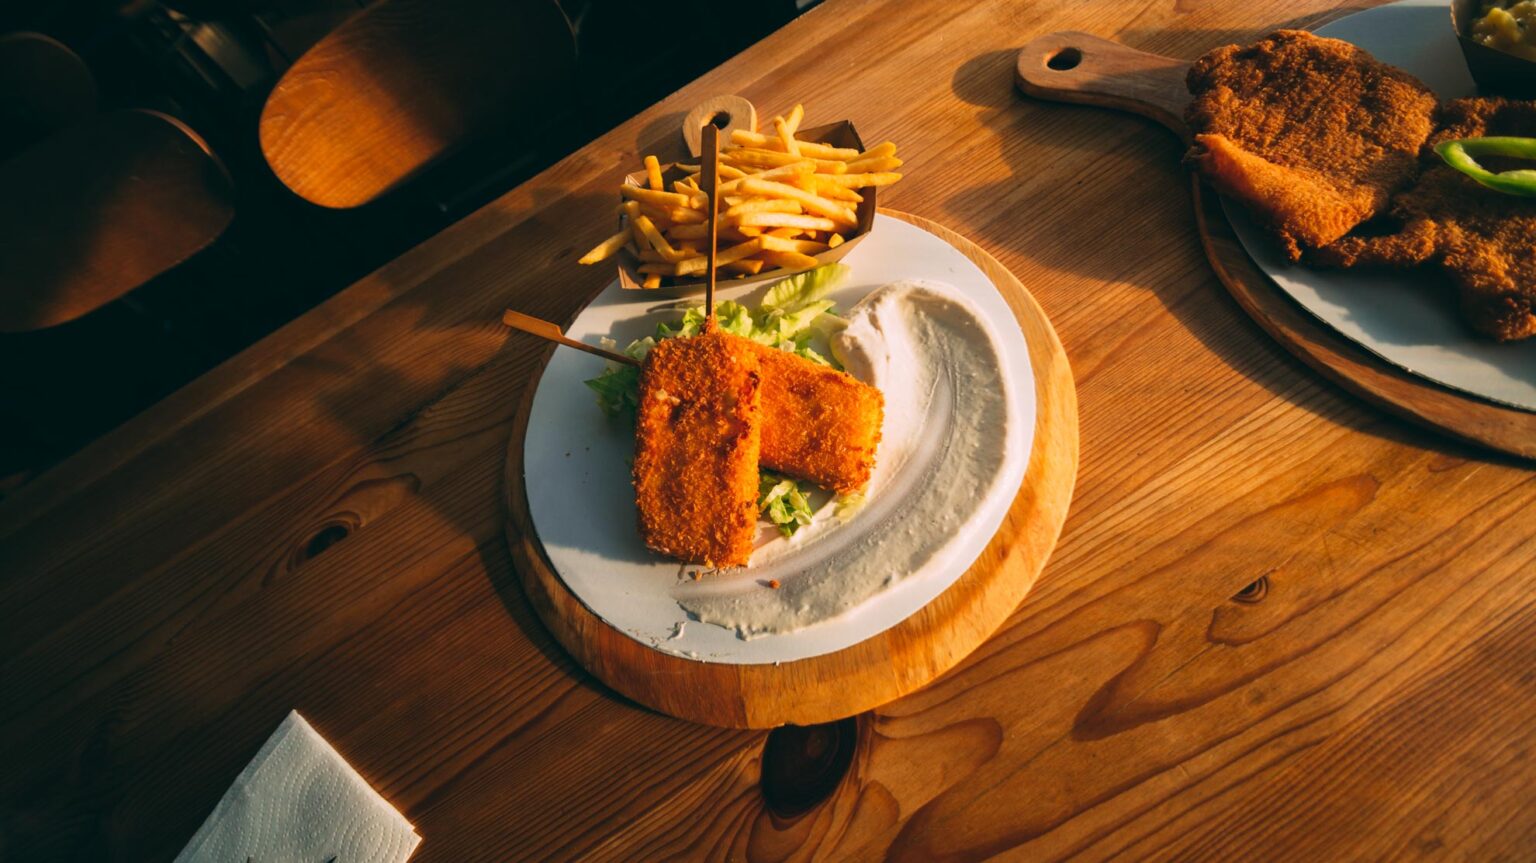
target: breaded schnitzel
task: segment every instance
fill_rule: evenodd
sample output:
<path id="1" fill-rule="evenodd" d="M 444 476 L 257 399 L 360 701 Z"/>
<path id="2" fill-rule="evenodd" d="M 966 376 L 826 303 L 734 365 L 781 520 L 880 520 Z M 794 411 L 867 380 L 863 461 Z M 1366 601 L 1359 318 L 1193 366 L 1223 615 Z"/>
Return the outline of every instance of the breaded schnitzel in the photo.
<path id="1" fill-rule="evenodd" d="M 881 432 L 884 400 L 880 390 L 843 372 L 810 361 L 777 348 L 752 342 L 761 364 L 763 421 L 761 464 L 842 494 L 860 491 L 869 481 Z"/>
<path id="2" fill-rule="evenodd" d="M 752 553 L 758 517 L 758 467 L 763 421 L 759 356 L 749 340 L 722 332 L 711 318 L 699 336 L 662 340 L 649 353 L 642 368 L 636 423 L 633 475 L 642 537 L 649 548 L 682 561 L 718 567 L 746 565 Z"/>
<path id="3" fill-rule="evenodd" d="M 1391 194 L 1414 179 L 1420 147 L 1432 132 L 1436 98 L 1419 80 L 1346 42 L 1293 30 L 1280 30 L 1247 47 L 1229 46 L 1211 51 L 1193 63 L 1186 84 L 1194 97 L 1185 114 L 1194 142 L 1185 160 L 1220 192 L 1244 202 L 1261 222 L 1275 233 L 1291 261 L 1299 259 L 1303 250 L 1328 244 L 1387 209 Z"/>
<path id="4" fill-rule="evenodd" d="M 1387 236 L 1348 236 L 1308 257 L 1318 263 L 1340 266 L 1379 265 L 1403 267 L 1436 261 L 1457 284 L 1462 315 L 1474 330 L 1503 342 L 1536 335 L 1536 204 L 1536 199 L 1504 194 L 1485 187 L 1443 162 L 1432 146 L 1444 140 L 1491 136 L 1536 137 L 1536 103 L 1493 98 L 1479 98 L 1450 101 L 1441 110 L 1440 125 L 1423 152 L 1425 171 L 1414 185 L 1394 198 L 1390 214 L 1402 227 Z"/>

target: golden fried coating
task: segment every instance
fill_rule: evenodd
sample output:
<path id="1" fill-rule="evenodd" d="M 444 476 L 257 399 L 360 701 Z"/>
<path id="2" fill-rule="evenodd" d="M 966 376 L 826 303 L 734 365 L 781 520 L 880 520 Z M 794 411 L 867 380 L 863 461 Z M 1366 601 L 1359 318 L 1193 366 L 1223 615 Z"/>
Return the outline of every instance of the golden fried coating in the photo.
<path id="1" fill-rule="evenodd" d="M 1406 267 L 1435 261 L 1458 286 L 1461 313 L 1472 329 L 1502 342 L 1536 336 L 1536 199 L 1513 196 L 1484 187 L 1446 164 L 1432 149 L 1440 141 L 1472 137 L 1495 136 L 1536 137 L 1536 102 L 1481 98 L 1451 101 L 1441 110 L 1440 125 L 1423 153 L 1425 170 L 1417 182 L 1394 198 L 1391 215 L 1401 226 L 1393 233 L 1381 236 L 1348 236 L 1308 256 L 1313 262 L 1344 267 L 1366 265 Z"/>
<path id="2" fill-rule="evenodd" d="M 763 421 L 761 460 L 764 466 L 844 494 L 861 490 L 869 480 L 881 431 L 884 398 L 878 389 L 841 372 L 767 345 L 753 343 L 761 365 Z"/>
<path id="3" fill-rule="evenodd" d="M 1241 201 L 1276 235 L 1290 260 L 1298 260 L 1304 248 L 1325 245 L 1385 210 L 1392 193 L 1414 179 L 1420 147 L 1432 131 L 1436 98 L 1419 80 L 1346 42 L 1318 37 L 1304 31 L 1280 30 L 1247 47 L 1229 46 L 1205 54 L 1191 66 L 1186 83 L 1194 97 L 1185 114 L 1194 142 L 1185 160 L 1220 192 Z"/>
<path id="4" fill-rule="evenodd" d="M 750 341 L 708 327 L 700 336 L 664 340 L 651 350 L 641 371 L 633 472 L 641 534 L 649 548 L 682 561 L 716 567 L 747 565 L 752 551 L 758 517 L 758 468 L 763 420 L 759 361 Z"/>

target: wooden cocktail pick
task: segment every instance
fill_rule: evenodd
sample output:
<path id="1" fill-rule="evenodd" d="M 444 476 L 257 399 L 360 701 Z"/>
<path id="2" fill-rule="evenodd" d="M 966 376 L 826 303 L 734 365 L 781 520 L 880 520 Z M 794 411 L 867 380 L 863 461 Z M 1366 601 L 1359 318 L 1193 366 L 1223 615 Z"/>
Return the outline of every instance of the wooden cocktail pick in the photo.
<path id="1" fill-rule="evenodd" d="M 717 193 L 718 181 L 719 129 L 707 122 L 702 129 L 701 170 L 704 190 L 708 198 L 708 242 L 705 311 L 706 321 L 714 319 L 714 298 L 717 276 L 718 216 L 719 209 Z"/>
<path id="2" fill-rule="evenodd" d="M 596 355 L 612 361 L 638 367 L 642 365 L 641 361 L 624 354 L 593 346 L 566 336 L 557 324 L 508 309 L 503 314 L 503 323 L 513 328 L 550 341 Z"/>

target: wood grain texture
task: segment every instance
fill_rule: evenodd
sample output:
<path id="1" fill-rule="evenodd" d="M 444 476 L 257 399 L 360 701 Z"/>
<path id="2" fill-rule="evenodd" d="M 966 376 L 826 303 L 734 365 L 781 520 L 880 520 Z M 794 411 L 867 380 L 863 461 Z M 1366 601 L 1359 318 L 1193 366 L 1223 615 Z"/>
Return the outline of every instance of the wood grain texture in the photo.
<path id="1" fill-rule="evenodd" d="M 146 110 L 122 110 L 98 115 L 53 136 L 16 157 L 0 163 L 0 233 L 6 248 L 0 256 L 0 332 L 17 332 L 53 326 L 72 320 L 120 297 L 208 246 L 221 235 L 234 216 L 234 187 L 222 164 L 195 132 L 170 116 Z"/>
<path id="2" fill-rule="evenodd" d="M 401 185 L 433 163 L 477 137 L 499 132 L 514 124 L 537 129 L 541 112 L 567 93 L 575 66 L 574 37 L 562 10 L 551 0 L 384 0 L 369 6 L 325 37 L 289 67 L 268 96 L 258 125 L 262 151 L 275 174 L 296 194 L 322 207 L 358 207 Z"/>
<path id="3" fill-rule="evenodd" d="M 895 627 L 844 650 L 804 660 L 774 665 L 730 665 L 700 662 L 662 653 L 630 638 L 597 617 L 571 593 L 551 567 L 533 529 L 523 475 L 523 442 L 536 385 L 529 384 L 509 441 L 504 486 L 508 510 L 508 541 L 523 587 L 540 618 L 577 661 L 610 687 L 641 703 L 679 718 L 728 727 L 765 728 L 828 722 L 878 707 L 925 685 L 968 655 L 1012 613 L 1040 575 L 1067 515 L 1078 462 L 1077 407 L 1069 363 L 1050 322 L 1022 284 L 989 254 L 954 232 L 921 217 L 887 210 L 886 214 L 918 225 L 953 245 L 979 266 L 1007 301 L 1028 343 L 1037 395 L 1035 440 L 1024 481 L 1000 528 L 971 569 L 935 600 Z"/>
<path id="4" fill-rule="evenodd" d="M 1383 360 L 1306 312 L 1255 265 L 1229 225 L 1212 190 L 1196 180 L 1193 185 L 1197 226 L 1210 264 L 1233 296 L 1263 329 L 1298 357 L 1349 392 L 1400 416 L 1465 440 L 1528 459 L 1536 459 L 1536 413 L 1500 405 L 1438 385 Z M 1132 112 L 1153 119 L 1185 139 L 1189 136 L 1182 114 L 1190 98 L 1183 82 L 1187 62 L 1140 51 L 1080 33 L 1054 33 L 1035 40 L 1020 50 L 1016 68 L 1017 86 L 1033 97 Z M 1062 56 L 1073 51 L 1071 68 L 1060 70 L 1051 67 L 1050 59 Z"/>
<path id="5" fill-rule="evenodd" d="M 875 859 L 1527 859 L 1535 853 L 1536 709 L 1536 477 L 1524 466 L 1392 417 L 1322 380 L 1257 327 L 1220 284 L 1203 255 L 1177 139 L 1141 117 L 1026 98 L 1012 88 L 1018 48 L 1041 34 L 1076 29 L 1181 60 L 1285 26 L 1310 27 L 1337 10 L 1326 0 L 939 3 L 935 0 L 832 0 L 343 292 L 0 502 L 0 843 L 14 860 L 170 859 L 289 709 L 296 708 L 425 835 L 415 861 L 590 859 L 870 860 Z M 1038 299 L 1064 343 L 1077 385 L 1082 449 L 1078 483 L 1062 537 L 1029 597 L 980 648 L 928 686 L 862 717 L 851 770 L 825 802 L 795 817 L 770 813 L 757 787 L 766 734 L 676 721 L 615 695 L 569 658 L 528 605 L 505 543 L 501 476 L 513 418 L 546 346 L 500 326 L 503 308 L 566 321 L 613 277 L 574 260 L 611 231 L 612 186 L 648 152 L 678 158 L 682 114 L 716 93 L 739 93 L 772 114 L 804 101 L 810 123 L 851 117 L 867 139 L 899 142 L 906 176 L 881 203 L 951 226 L 997 257 Z"/>
<path id="6" fill-rule="evenodd" d="M 1183 116 L 1191 97 L 1185 83 L 1189 62 L 1128 48 L 1124 45 L 1085 33 L 1070 31 L 1049 34 L 1031 41 L 1020 50 L 1016 67 L 1016 82 L 1021 91 L 1036 98 L 1102 107 L 1140 114 L 1187 138 L 1187 131 Z"/>

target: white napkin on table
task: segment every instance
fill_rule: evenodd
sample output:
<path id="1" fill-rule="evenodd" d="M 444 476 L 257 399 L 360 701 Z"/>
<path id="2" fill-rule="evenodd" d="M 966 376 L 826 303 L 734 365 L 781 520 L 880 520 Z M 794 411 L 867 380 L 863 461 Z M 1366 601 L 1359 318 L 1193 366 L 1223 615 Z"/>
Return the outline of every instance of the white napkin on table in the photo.
<path id="1" fill-rule="evenodd" d="M 235 781 L 177 859 L 177 863 L 337 863 L 403 863 L 421 841 L 411 825 L 387 802 L 295 711 L 289 714 Z"/>

